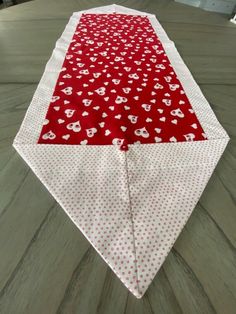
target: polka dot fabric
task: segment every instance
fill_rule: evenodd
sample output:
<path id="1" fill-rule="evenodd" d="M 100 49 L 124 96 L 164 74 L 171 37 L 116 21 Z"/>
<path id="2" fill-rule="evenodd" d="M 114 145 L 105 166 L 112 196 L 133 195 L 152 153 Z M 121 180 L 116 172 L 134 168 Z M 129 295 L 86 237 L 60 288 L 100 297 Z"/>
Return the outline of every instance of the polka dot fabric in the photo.
<path id="1" fill-rule="evenodd" d="M 195 163 L 183 166 L 183 160 L 179 160 L 178 155 L 178 148 L 176 144 L 176 149 L 169 154 L 170 162 L 164 167 L 161 160 L 167 153 L 168 147 L 166 153 L 156 150 L 152 147 L 147 147 L 145 158 L 142 151 L 132 149 L 127 153 L 129 185 L 131 205 L 133 216 L 133 225 L 136 253 L 137 277 L 140 295 L 143 294 L 160 268 L 174 243 L 188 219 L 207 182 L 212 171 L 212 165 L 217 164 L 217 159 L 212 159 L 207 162 L 206 146 L 197 151 L 190 153 L 190 149 L 184 155 L 190 159 L 195 157 Z"/>
<path id="2" fill-rule="evenodd" d="M 87 238 L 116 274 L 133 294 L 140 297 L 137 279 L 137 270 L 135 252 L 136 251 L 133 234 L 132 212 L 131 212 L 125 154 L 118 149 L 110 146 L 102 147 L 90 146 L 85 150 L 80 146 L 74 147 L 73 154 L 67 145 L 55 148 L 48 144 L 46 152 L 42 145 L 37 145 L 29 152 L 27 146 L 22 147 L 21 154 L 33 169 L 37 169 L 37 174 L 44 184 Z M 73 167 L 76 163 L 77 167 Z"/>
<path id="3" fill-rule="evenodd" d="M 156 169 L 148 171 L 144 177 L 142 167 L 140 170 L 130 174 L 130 190 L 134 215 L 134 232 L 136 252 L 137 268 L 137 276 L 141 293 L 147 289 L 147 286 L 152 280 L 162 264 L 191 213 L 193 207 L 194 207 L 196 199 L 200 196 L 200 190 L 195 189 L 193 194 L 192 189 L 196 186 L 202 186 L 209 174 L 208 167 L 204 166 L 188 168 L 184 171 L 179 168 L 174 168 L 171 172 L 167 169 Z M 172 184 L 168 184 L 171 180 Z"/>
<path id="4" fill-rule="evenodd" d="M 15 148 L 93 246 L 124 284 L 137 298 L 141 298 L 161 266 L 175 241 L 188 219 L 228 142 L 228 136 L 217 120 L 209 105 L 171 42 L 154 16 L 119 6 L 113 5 L 81 12 L 74 13 L 61 37 L 58 41 L 30 105 L 21 127 L 14 141 Z M 155 143 L 139 143 L 139 141 L 128 140 L 128 150 L 122 151 L 118 146 L 98 143 L 93 145 L 77 145 L 60 143 L 48 144 L 38 143 L 49 105 L 54 93 L 69 48 L 82 14 L 114 14 L 114 12 L 128 15 L 149 20 L 162 44 L 185 93 L 206 136 L 205 140 Z"/>

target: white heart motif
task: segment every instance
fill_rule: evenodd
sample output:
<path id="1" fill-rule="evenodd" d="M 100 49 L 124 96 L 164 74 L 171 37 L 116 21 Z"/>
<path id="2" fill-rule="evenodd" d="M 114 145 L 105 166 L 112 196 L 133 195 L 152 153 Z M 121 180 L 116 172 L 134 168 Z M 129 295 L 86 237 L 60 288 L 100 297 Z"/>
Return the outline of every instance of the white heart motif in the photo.
<path id="1" fill-rule="evenodd" d="M 177 140 L 173 135 L 169 140 L 172 142 L 177 142 Z"/>
<path id="2" fill-rule="evenodd" d="M 84 105 L 85 106 L 90 106 L 90 105 L 92 102 L 92 100 L 88 99 L 83 99 L 82 102 Z"/>
<path id="3" fill-rule="evenodd" d="M 50 139 L 48 140 L 52 140 L 56 138 L 56 134 L 54 134 L 50 129 L 50 131 L 44 134 L 43 134 L 42 138 L 45 140 Z"/>
<path id="4" fill-rule="evenodd" d="M 66 140 L 68 140 L 70 138 L 70 134 L 65 134 L 67 135 L 63 135 L 62 138 Z"/>
<path id="5" fill-rule="evenodd" d="M 183 118 L 184 117 L 184 113 L 178 108 L 176 109 L 175 109 L 170 112 L 172 114 L 170 115 L 176 116 L 180 118 Z"/>
<path id="6" fill-rule="evenodd" d="M 155 142 L 157 143 L 162 141 L 162 138 L 159 137 L 155 137 Z"/>
<path id="7" fill-rule="evenodd" d="M 109 136 L 107 135 L 111 134 L 111 131 L 107 129 L 105 132 L 105 136 Z"/>
<path id="8" fill-rule="evenodd" d="M 84 140 L 79 143 L 82 145 L 86 145 L 88 142 L 88 140 Z"/>
<path id="9" fill-rule="evenodd" d="M 140 136 L 144 138 L 148 138 L 149 136 L 149 134 L 145 127 L 144 127 L 140 129 L 136 129 L 134 133 L 136 134 L 134 135 Z"/>
<path id="10" fill-rule="evenodd" d="M 132 124 L 133 124 L 137 123 L 138 117 L 139 116 L 129 115 L 128 118 Z"/>
<path id="11" fill-rule="evenodd" d="M 75 111 L 75 110 L 70 109 L 66 109 L 65 112 L 66 117 L 71 118 L 73 115 Z"/>
<path id="12" fill-rule="evenodd" d="M 73 90 L 72 87 L 67 87 L 61 91 L 63 92 L 63 93 L 67 95 L 71 95 Z"/>
<path id="13" fill-rule="evenodd" d="M 66 127 L 66 128 L 75 132 L 80 132 L 81 130 L 81 128 L 80 121 L 77 121 L 73 123 L 69 123 Z"/>
<path id="14" fill-rule="evenodd" d="M 101 87 L 95 90 L 95 91 L 97 94 L 102 96 L 103 95 L 104 95 L 106 90 L 105 87 Z"/>
<path id="15" fill-rule="evenodd" d="M 118 96 L 117 97 L 115 101 L 117 104 L 126 103 L 128 99 L 126 97 Z"/>
<path id="16" fill-rule="evenodd" d="M 86 129 L 87 136 L 89 137 L 93 137 L 95 134 L 96 132 L 97 134 L 97 129 L 95 128 L 88 128 L 90 129 Z"/>
<path id="17" fill-rule="evenodd" d="M 118 79 L 112 79 L 112 82 L 116 85 L 118 85 L 120 82 L 120 80 Z"/>

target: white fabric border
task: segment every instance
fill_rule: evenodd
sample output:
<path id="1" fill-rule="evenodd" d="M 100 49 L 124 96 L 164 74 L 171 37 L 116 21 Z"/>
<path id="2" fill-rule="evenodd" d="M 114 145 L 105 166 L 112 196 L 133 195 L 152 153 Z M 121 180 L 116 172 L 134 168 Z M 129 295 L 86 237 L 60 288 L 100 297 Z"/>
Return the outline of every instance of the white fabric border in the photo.
<path id="1" fill-rule="evenodd" d="M 56 83 L 64 61 L 66 53 L 70 44 L 80 18 L 83 13 L 73 13 L 60 38 L 57 40 L 56 45 L 49 60 L 46 65 L 44 72 L 36 90 L 31 103 L 27 111 L 19 131 L 14 141 L 14 144 L 37 144 L 45 117 L 53 94 Z"/>

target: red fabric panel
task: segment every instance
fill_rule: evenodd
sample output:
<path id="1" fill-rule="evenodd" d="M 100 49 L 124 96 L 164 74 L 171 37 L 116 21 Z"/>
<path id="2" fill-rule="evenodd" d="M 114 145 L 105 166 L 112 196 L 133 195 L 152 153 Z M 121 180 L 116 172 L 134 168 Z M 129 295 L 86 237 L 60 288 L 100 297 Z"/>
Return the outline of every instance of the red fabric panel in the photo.
<path id="1" fill-rule="evenodd" d="M 174 71 L 160 41 L 156 35 L 147 17 L 118 14 L 83 14 L 78 25 L 66 55 L 46 117 L 38 143 L 55 144 L 82 144 L 101 145 L 118 144 L 125 150 L 128 144 L 143 143 L 179 142 L 193 140 L 205 140 L 206 136 Z"/>

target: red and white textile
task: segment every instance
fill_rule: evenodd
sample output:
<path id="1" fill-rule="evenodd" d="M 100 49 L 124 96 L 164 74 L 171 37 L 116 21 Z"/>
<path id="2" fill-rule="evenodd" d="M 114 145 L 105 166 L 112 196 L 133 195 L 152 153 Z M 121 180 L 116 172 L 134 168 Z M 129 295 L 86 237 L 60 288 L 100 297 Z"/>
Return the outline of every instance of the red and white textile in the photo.
<path id="1" fill-rule="evenodd" d="M 228 136 L 217 120 L 213 112 L 177 51 L 173 43 L 168 37 L 154 15 L 114 5 L 74 13 L 57 43 L 33 98 L 21 127 L 14 141 L 14 147 L 24 159 L 77 226 L 129 290 L 138 298 L 142 297 L 149 285 L 161 266 L 195 206 L 229 140 Z"/>

